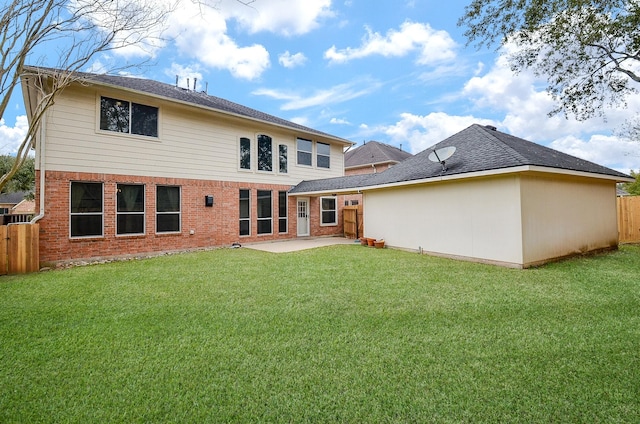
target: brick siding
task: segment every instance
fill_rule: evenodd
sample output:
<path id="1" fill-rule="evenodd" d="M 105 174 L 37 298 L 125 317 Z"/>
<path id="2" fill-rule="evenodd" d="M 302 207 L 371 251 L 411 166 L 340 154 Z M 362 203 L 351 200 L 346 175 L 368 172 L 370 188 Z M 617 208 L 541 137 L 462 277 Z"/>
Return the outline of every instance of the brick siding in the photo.
<path id="1" fill-rule="evenodd" d="M 288 198 L 288 234 L 278 234 L 278 191 L 287 191 L 291 185 L 260 184 L 182 179 L 51 171 L 46 171 L 45 214 L 40 221 L 40 259 L 42 263 L 53 263 L 78 259 L 103 258 L 231 245 L 235 242 L 244 243 L 279 240 L 296 238 L 296 197 Z M 71 239 L 69 226 L 70 202 L 70 181 L 85 182 L 102 182 L 104 186 L 104 205 L 103 209 L 104 233 L 103 237 L 81 238 Z M 145 184 L 145 235 L 116 235 L 116 191 L 118 183 Z M 157 185 L 173 185 L 181 187 L 181 232 L 176 234 L 155 234 L 155 198 Z M 257 235 L 257 190 L 272 190 L 273 233 L 268 235 Z M 310 226 L 311 236 L 343 235 L 341 207 L 338 202 L 338 225 L 325 227 L 319 226 L 319 198 L 310 198 Z M 239 237 L 239 189 L 251 189 L 251 235 Z M 206 195 L 214 195 L 214 207 L 205 207 Z M 36 193 L 36 214 L 40 211 L 38 187 Z M 39 182 L 39 170 L 35 178 Z"/>

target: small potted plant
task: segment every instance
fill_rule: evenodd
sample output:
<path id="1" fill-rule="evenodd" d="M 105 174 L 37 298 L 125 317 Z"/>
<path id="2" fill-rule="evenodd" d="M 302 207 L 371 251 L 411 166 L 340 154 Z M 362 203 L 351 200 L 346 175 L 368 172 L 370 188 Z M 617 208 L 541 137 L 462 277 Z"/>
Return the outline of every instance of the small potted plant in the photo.
<path id="1" fill-rule="evenodd" d="M 385 241 L 383 240 L 385 239 L 374 240 L 374 244 L 376 248 L 384 248 Z"/>

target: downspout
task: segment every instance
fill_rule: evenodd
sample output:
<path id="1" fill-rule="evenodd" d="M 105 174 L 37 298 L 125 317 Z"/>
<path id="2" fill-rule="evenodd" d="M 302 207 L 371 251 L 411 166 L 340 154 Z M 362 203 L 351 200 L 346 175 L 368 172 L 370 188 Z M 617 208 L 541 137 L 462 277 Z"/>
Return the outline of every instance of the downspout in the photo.
<path id="1" fill-rule="evenodd" d="M 45 216 L 45 145 L 44 138 L 45 140 L 46 113 L 42 116 L 41 120 L 38 138 L 37 142 L 39 145 L 39 149 L 36 150 L 39 151 L 40 186 L 39 201 L 40 208 L 39 214 L 32 218 L 30 222 L 32 224 L 36 223 Z"/>

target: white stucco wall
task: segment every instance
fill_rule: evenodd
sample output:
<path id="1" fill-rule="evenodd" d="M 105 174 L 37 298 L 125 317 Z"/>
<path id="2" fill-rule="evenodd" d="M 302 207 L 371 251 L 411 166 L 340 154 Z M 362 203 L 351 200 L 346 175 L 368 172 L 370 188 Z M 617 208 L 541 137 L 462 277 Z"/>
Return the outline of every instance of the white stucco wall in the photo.
<path id="1" fill-rule="evenodd" d="M 528 172 L 524 173 L 427 183 L 420 185 L 373 190 L 364 192 L 364 225 L 366 237 L 383 238 L 389 246 L 415 250 L 422 248 L 423 252 L 519 267 L 526 267 L 569 255 L 618 246 L 618 237 L 615 192 L 615 181 L 570 175 Z"/>
<path id="2" fill-rule="evenodd" d="M 618 240 L 615 181 L 611 181 L 555 175 L 532 174 L 522 176 L 523 244 L 524 264 L 532 264 L 554 258 L 605 248 L 616 247 Z"/>
<path id="3" fill-rule="evenodd" d="M 364 225 L 366 237 L 384 238 L 388 246 L 417 250 L 421 247 L 424 252 L 467 258 L 516 266 L 522 263 L 522 252 L 520 196 L 519 178 L 514 175 L 501 176 L 444 182 L 435 182 L 418 186 L 370 191 L 364 192 Z"/>

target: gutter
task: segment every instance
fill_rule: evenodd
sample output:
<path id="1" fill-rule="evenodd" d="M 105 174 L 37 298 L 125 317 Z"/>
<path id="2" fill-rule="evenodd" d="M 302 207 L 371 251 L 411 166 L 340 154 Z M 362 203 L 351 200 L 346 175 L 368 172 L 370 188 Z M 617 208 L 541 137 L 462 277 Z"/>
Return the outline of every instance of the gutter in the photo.
<path id="1" fill-rule="evenodd" d="M 45 216 L 45 171 L 46 173 L 45 164 L 45 145 L 44 141 L 45 137 L 46 117 L 46 114 L 44 114 L 41 120 L 39 133 L 38 137 L 39 149 L 40 191 L 39 195 L 40 199 L 39 203 L 40 207 L 39 215 L 34 216 L 30 222 L 32 224 L 36 223 Z"/>
<path id="2" fill-rule="evenodd" d="M 365 186 L 359 186 L 340 188 L 303 192 L 294 192 L 290 195 L 301 196 L 317 196 L 329 194 L 352 194 L 367 191 L 427 184 L 446 181 L 451 181 L 474 178 L 498 176 L 502 175 L 530 173 L 552 174 L 595 179 L 605 180 L 617 182 L 632 182 L 635 180 L 630 177 L 625 178 L 620 176 L 591 173 L 583 171 L 577 171 L 539 166 L 533 165 L 523 165 L 515 167 L 496 169 L 448 175 L 442 175 L 412 180 L 377 184 Z"/>

